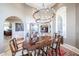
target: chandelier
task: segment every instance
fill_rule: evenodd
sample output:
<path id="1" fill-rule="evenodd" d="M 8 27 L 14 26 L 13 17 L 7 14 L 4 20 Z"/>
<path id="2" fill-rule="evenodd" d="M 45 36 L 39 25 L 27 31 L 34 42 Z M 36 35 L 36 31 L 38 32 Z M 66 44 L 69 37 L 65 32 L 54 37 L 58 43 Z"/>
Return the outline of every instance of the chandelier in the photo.
<path id="1" fill-rule="evenodd" d="M 43 8 L 35 11 L 33 14 L 33 17 L 37 23 L 44 23 L 51 22 L 51 20 L 55 15 L 55 10 L 52 8 L 45 8 L 45 7 L 44 3 L 43 6 L 42 4 Z"/>

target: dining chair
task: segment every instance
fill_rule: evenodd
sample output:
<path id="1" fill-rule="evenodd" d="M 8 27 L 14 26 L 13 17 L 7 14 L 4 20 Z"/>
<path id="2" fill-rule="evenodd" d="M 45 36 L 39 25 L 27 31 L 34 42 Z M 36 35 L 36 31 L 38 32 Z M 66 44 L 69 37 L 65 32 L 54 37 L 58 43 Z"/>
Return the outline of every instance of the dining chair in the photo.
<path id="1" fill-rule="evenodd" d="M 26 50 L 20 49 L 19 50 L 16 42 L 16 38 L 13 38 L 13 39 L 9 41 L 10 51 L 11 49 L 12 55 L 13 56 L 20 56 L 24 55 L 24 51 Z"/>
<path id="2" fill-rule="evenodd" d="M 17 38 L 15 42 L 17 47 L 17 50 L 22 50 L 23 48 L 23 46 L 24 38 Z"/>
<path id="3" fill-rule="evenodd" d="M 60 49 L 60 45 L 61 41 L 60 43 L 61 39 L 62 38 L 58 37 L 54 39 L 52 45 L 51 49 L 52 47 L 52 54 L 53 56 L 55 52 L 56 57 L 57 55 L 61 55 Z"/>
<path id="4" fill-rule="evenodd" d="M 9 44 L 12 54 L 13 57 L 16 53 L 17 49 L 15 46 L 16 46 L 14 40 L 16 39 L 11 39 L 13 40 L 10 40 Z"/>
<path id="5" fill-rule="evenodd" d="M 22 52 L 22 50 L 18 50 L 16 42 L 16 39 L 14 38 L 11 40 L 10 40 L 9 44 L 11 52 L 12 52 L 12 56 L 18 56 L 16 55 L 20 56 L 18 55 L 23 55 Z"/>
<path id="6" fill-rule="evenodd" d="M 27 50 L 29 49 L 24 49 L 23 46 L 24 38 L 18 38 L 16 39 L 18 50 L 22 50 L 22 56 L 32 56 L 32 51 Z"/>

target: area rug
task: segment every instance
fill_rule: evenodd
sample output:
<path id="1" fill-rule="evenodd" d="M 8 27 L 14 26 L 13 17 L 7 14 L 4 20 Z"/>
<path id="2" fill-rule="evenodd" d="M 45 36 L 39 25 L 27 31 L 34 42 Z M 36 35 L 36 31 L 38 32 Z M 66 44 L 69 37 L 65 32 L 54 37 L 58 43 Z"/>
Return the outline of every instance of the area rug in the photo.
<path id="1" fill-rule="evenodd" d="M 60 49 L 61 55 L 57 54 L 57 56 L 79 56 L 79 54 L 76 53 L 66 48 L 62 47 Z M 48 56 L 56 56 L 51 54 L 52 50 L 48 50 Z"/>

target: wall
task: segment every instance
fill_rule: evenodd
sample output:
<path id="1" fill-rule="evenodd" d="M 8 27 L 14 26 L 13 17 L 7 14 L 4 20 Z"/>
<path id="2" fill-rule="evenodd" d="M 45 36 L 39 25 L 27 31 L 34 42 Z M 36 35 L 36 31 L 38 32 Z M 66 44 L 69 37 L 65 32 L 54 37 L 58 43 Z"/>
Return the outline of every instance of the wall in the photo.
<path id="1" fill-rule="evenodd" d="M 8 18 L 7 18 L 5 22 L 10 22 L 12 25 L 12 38 L 18 38 L 22 37 L 20 38 L 24 37 L 24 31 L 15 31 L 15 29 L 16 25 L 14 24 L 19 23 L 23 23 L 24 25 L 23 21 L 16 16 L 15 15 L 15 19 L 13 15 L 13 17 L 11 16 Z M 10 25 L 9 24 L 9 26 L 10 26 Z"/>
<path id="2" fill-rule="evenodd" d="M 76 47 L 76 9 L 77 8 L 75 3 L 64 3 L 62 6 L 60 6 L 60 8 L 57 10 L 58 15 L 60 15 L 63 18 L 63 31 L 64 32 L 63 35 L 64 35 L 64 43 L 69 44 L 69 45 L 74 46 Z M 65 6 L 66 7 L 66 10 L 62 9 L 63 6 Z M 60 9 L 60 10 L 59 9 Z M 59 11 L 58 11 L 59 10 Z M 66 12 L 66 13 L 65 13 Z"/>
<path id="3" fill-rule="evenodd" d="M 70 3 L 66 4 L 63 4 L 67 7 L 66 12 L 66 38 L 65 43 L 67 43 L 68 44 L 76 47 L 76 27 L 75 29 L 76 25 L 76 7 L 74 3 L 68 4 Z"/>
<path id="4" fill-rule="evenodd" d="M 66 7 L 66 31 L 65 35 L 66 33 L 66 38 L 64 39 L 64 43 L 65 43 L 78 48 L 79 50 L 79 4 L 78 3 L 74 4 L 76 3 L 66 3 L 62 5 Z M 63 14 L 59 11 L 58 13 L 60 13 L 62 17 L 63 16 L 64 17 L 64 15 L 63 15 L 64 13 Z M 64 20 L 64 22 L 65 22 L 65 21 Z"/>
<path id="5" fill-rule="evenodd" d="M 2 3 L 0 5 L 0 21 L 1 19 L 0 24 L 0 52 L 1 52 L 5 49 L 4 46 L 5 41 L 4 43 L 3 31 L 4 25 L 3 24 L 7 18 L 11 16 L 15 16 L 19 17 L 19 20 L 20 18 L 23 22 L 25 27 L 25 29 L 24 29 L 25 31 L 24 32 L 24 37 L 26 32 L 27 32 L 26 28 L 26 26 L 25 26 L 27 22 L 31 21 L 32 20 L 32 16 L 29 15 L 33 15 L 30 13 L 32 13 L 32 9 L 28 6 L 27 6 L 24 4 L 15 3 L 11 4 L 4 3 L 6 4 Z M 25 11 L 26 11 L 26 12 L 25 13 Z M 28 12 L 27 13 L 27 11 L 28 11 Z M 15 35 L 15 34 L 14 33 L 14 35 Z"/>
<path id="6" fill-rule="evenodd" d="M 76 4 L 76 46 L 79 50 L 79 4 Z"/>

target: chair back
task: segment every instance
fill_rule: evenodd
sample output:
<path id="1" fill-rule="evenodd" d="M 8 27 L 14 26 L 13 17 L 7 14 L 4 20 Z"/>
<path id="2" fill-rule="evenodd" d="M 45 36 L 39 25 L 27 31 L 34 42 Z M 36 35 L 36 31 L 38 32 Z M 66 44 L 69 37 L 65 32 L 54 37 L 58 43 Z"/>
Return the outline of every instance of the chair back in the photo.
<path id="1" fill-rule="evenodd" d="M 61 41 L 61 37 L 56 37 L 55 39 L 54 37 L 52 44 L 51 45 L 52 47 L 56 48 L 60 47 Z"/>
<path id="2" fill-rule="evenodd" d="M 54 33 L 54 38 L 56 38 L 57 34 L 58 33 Z"/>
<path id="3" fill-rule="evenodd" d="M 15 42 L 16 44 L 17 50 L 22 50 L 23 48 L 23 46 L 24 38 L 17 38 Z"/>
<path id="4" fill-rule="evenodd" d="M 11 40 L 10 39 L 9 45 L 13 56 L 17 51 L 17 46 L 16 48 L 15 38 Z"/>
<path id="5" fill-rule="evenodd" d="M 57 46 L 60 47 L 61 41 L 61 37 L 59 37 L 57 42 Z"/>

